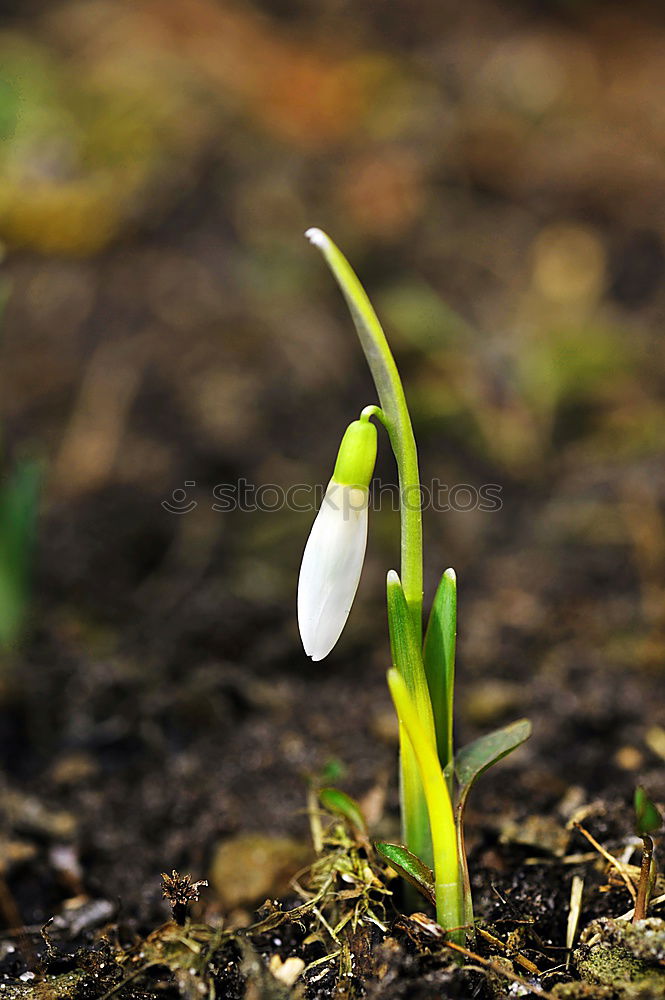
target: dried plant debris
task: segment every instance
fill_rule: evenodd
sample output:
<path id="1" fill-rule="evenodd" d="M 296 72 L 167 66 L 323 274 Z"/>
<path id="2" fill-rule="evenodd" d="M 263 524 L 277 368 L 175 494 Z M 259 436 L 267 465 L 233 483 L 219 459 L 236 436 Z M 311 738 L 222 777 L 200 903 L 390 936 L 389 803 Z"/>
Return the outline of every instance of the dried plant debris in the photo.
<path id="1" fill-rule="evenodd" d="M 443 931 L 426 915 L 396 921 L 382 863 L 374 855 L 365 838 L 337 819 L 323 833 L 322 849 L 315 861 L 293 881 L 292 906 L 268 899 L 258 912 L 258 921 L 245 929 L 197 924 L 185 917 L 181 926 L 174 919 L 131 946 L 121 944 L 112 926 L 90 932 L 90 942 L 74 953 L 62 952 L 44 929 L 45 954 L 29 969 L 15 967 L 14 974 L 0 978 L 1 995 L 14 1000 L 56 1000 L 145 1000 L 152 997 L 217 998 L 228 1000 L 298 997 L 316 998 L 373 996 L 430 995 L 433 986 L 457 983 L 450 996 L 463 996 L 466 975 L 445 945 Z M 164 893 L 176 909 L 195 901 L 201 884 L 175 871 L 164 877 Z"/>
<path id="2" fill-rule="evenodd" d="M 184 1000 L 361 1000 L 432 1000 L 436 998 L 476 997 L 480 1000 L 530 995 L 561 1000 L 628 1000 L 665 996 L 665 922 L 654 918 L 633 925 L 619 920 L 597 919 L 582 933 L 577 948 L 564 947 L 572 871 L 560 858 L 556 864 L 516 866 L 510 877 L 515 890 L 503 894 L 496 886 L 497 910 L 477 925 L 475 939 L 464 947 L 450 941 L 429 912 L 400 914 L 400 900 L 393 895 L 399 884 L 361 830 L 345 816 L 319 814 L 317 851 L 314 861 L 292 878 L 289 896 L 264 901 L 253 924 L 240 927 L 226 921 L 214 925 L 194 922 L 190 910 L 204 884 L 174 870 L 163 878 L 163 893 L 173 906 L 174 919 L 142 938 L 131 937 L 116 924 L 106 922 L 116 915 L 109 903 L 87 902 L 94 910 L 83 924 L 55 918 L 37 934 L 29 967 L 20 957 L 21 942 L 0 952 L 0 996 L 15 1000 Z"/>
<path id="3" fill-rule="evenodd" d="M 266 903 L 262 910 L 262 920 L 252 928 L 253 932 L 271 933 L 286 924 L 299 926 L 303 934 L 302 944 L 310 958 L 303 974 L 306 980 L 313 983 L 330 979 L 348 982 L 358 977 L 360 969 L 366 970 L 372 948 L 387 931 L 385 899 L 391 895 L 368 855 L 364 838 L 350 833 L 345 822 L 335 820 L 324 834 L 322 851 L 310 867 L 292 885 L 301 902 L 292 909 L 284 910 L 276 904 Z"/>
<path id="4" fill-rule="evenodd" d="M 170 902 L 174 921 L 179 925 L 183 925 L 187 916 L 189 904 L 199 900 L 199 888 L 209 885 L 207 880 L 192 881 L 191 875 L 187 874 L 182 876 L 174 869 L 170 875 L 162 872 L 163 896 Z"/>

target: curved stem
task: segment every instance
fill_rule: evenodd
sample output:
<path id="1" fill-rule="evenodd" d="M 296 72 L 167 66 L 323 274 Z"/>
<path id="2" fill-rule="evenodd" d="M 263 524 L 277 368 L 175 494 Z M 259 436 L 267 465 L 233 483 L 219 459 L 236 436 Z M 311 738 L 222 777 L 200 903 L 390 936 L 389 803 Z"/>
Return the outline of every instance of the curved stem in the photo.
<path id="1" fill-rule="evenodd" d="M 376 387 L 383 413 L 381 418 L 388 432 L 398 468 L 400 496 L 401 552 L 401 579 L 404 592 L 419 642 L 422 636 L 423 571 L 422 562 L 422 522 L 420 484 L 416 444 L 402 384 L 391 352 L 381 325 L 368 297 L 349 263 L 329 237 L 319 229 L 309 229 L 305 235 L 323 254 L 346 300 Z"/>
<path id="2" fill-rule="evenodd" d="M 382 409 L 375 404 L 371 404 L 364 407 L 360 414 L 359 420 L 370 420 L 374 415 L 378 420 L 385 428 L 387 426 L 386 417 Z"/>

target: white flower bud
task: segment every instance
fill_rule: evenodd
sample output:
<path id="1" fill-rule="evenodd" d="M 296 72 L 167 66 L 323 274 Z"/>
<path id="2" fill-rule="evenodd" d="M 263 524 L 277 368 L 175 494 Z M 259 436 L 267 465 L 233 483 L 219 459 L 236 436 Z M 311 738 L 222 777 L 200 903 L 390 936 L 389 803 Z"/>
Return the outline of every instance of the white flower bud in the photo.
<path id="1" fill-rule="evenodd" d="M 359 584 L 367 544 L 369 490 L 365 488 L 340 484 L 331 480 L 321 507 L 314 522 L 303 554 L 298 587 L 298 623 L 305 652 L 315 661 L 323 660 L 334 647 L 345 625 Z"/>
<path id="2" fill-rule="evenodd" d="M 342 438 L 333 475 L 307 541 L 302 561 L 298 587 L 298 620 L 303 645 L 307 654 L 315 661 L 323 659 L 335 645 L 346 623 L 358 586 L 366 551 L 369 489 L 377 454 L 377 430 L 366 415 L 361 415 L 361 419 L 351 422 Z"/>

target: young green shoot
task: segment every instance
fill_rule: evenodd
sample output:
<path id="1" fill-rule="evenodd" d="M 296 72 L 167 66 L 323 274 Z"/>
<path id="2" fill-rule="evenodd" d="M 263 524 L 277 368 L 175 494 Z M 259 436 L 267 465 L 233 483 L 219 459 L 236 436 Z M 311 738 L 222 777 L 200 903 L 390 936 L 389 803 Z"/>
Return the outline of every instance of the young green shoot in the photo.
<path id="1" fill-rule="evenodd" d="M 387 577 L 387 605 L 392 667 L 388 673 L 388 683 L 399 721 L 402 844 L 375 843 L 376 853 L 410 884 L 436 905 L 437 919 L 453 943 L 463 944 L 465 925 L 472 928 L 473 914 L 463 835 L 464 812 L 469 790 L 480 774 L 527 739 L 531 725 L 524 719 L 454 752 L 453 718 L 457 611 L 457 580 L 452 568 L 445 571 L 435 595 L 423 644 L 423 553 L 418 460 L 412 424 L 399 374 L 380 322 L 360 282 L 344 256 L 324 232 L 312 228 L 305 234 L 324 256 L 346 300 L 375 383 L 379 404 L 366 405 L 344 435 L 332 477 L 303 554 L 298 590 L 298 619 L 304 650 L 315 662 L 326 657 L 339 639 L 357 590 L 366 548 L 370 484 L 376 456 L 376 432 L 372 417 L 386 428 L 397 466 L 400 492 L 400 534 L 401 574 L 391 570 Z M 327 805 L 357 827 L 359 821 L 343 794 L 327 788 Z"/>
<path id="2" fill-rule="evenodd" d="M 636 822 L 636 831 L 642 838 L 643 844 L 641 865 L 636 902 L 634 910 L 633 924 L 647 917 L 649 901 L 655 882 L 657 873 L 654 842 L 650 835 L 662 826 L 663 820 L 659 810 L 650 798 L 643 786 L 637 786 L 634 795 L 634 803 Z"/>

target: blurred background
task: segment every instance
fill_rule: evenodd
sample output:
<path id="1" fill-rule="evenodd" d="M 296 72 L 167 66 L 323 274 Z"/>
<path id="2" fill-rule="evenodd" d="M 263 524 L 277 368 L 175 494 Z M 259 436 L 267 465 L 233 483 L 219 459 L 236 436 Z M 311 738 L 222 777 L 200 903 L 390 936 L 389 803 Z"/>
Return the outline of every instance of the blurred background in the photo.
<path id="1" fill-rule="evenodd" d="M 212 490 L 219 484 L 325 484 L 345 425 L 376 397 L 351 324 L 324 262 L 301 236 L 308 225 L 326 228 L 357 268 L 383 320 L 405 382 L 420 448 L 423 482 L 500 486 L 502 508 L 425 514 L 427 601 L 444 567 L 455 566 L 460 582 L 459 731 L 463 740 L 526 713 L 536 736 L 506 772 L 511 780 L 478 793 L 483 814 L 553 808 L 575 784 L 580 803 L 601 795 L 627 801 L 638 778 L 665 796 L 662 666 L 665 653 L 665 110 L 665 15 L 659 5 L 563 0 L 365 2 L 281 0 L 27 0 L 3 3 L 0 14 L 1 459 L 5 486 L 5 539 L 23 539 L 8 583 L 0 692 L 1 838 L 7 849 L 0 903 L 4 924 L 42 921 L 74 894 L 121 898 L 125 913 L 146 922 L 163 913 L 158 872 L 178 868 L 209 877 L 223 844 L 245 833 L 303 837 L 306 776 L 334 762 L 339 783 L 355 794 L 377 793 L 394 819 L 394 727 L 384 681 L 387 653 L 383 592 L 385 571 L 398 563 L 397 518 L 387 509 L 373 515 L 366 572 L 346 632 L 329 660 L 312 666 L 299 647 L 294 600 L 300 556 L 313 516 L 295 511 L 217 513 Z M 224 897 L 224 868 L 212 887 L 226 910 L 249 900 Z M 383 440 L 378 473 L 389 484 L 396 474 Z M 161 503 L 183 500 L 196 508 L 172 514 Z"/>

